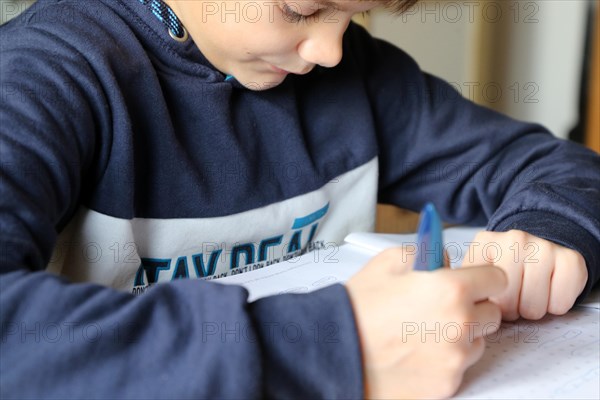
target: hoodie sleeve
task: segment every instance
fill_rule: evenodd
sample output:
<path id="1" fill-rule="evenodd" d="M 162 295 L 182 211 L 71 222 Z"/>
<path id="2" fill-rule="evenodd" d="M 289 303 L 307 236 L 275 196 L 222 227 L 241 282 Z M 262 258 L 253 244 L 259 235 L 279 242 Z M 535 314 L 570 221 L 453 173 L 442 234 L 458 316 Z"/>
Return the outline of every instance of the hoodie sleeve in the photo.
<path id="1" fill-rule="evenodd" d="M 587 295 L 600 276 L 600 156 L 577 144 L 556 138 L 540 125 L 518 121 L 477 105 L 464 98 L 449 84 L 420 70 L 417 64 L 403 52 L 386 42 L 372 38 L 360 27 L 352 26 L 348 32 L 349 50 L 362 67 L 374 114 L 379 138 L 380 184 L 379 201 L 418 211 L 428 200 L 434 202 L 444 220 L 450 223 L 487 225 L 487 229 L 493 231 L 522 230 L 580 252 L 585 258 L 589 275 L 588 281 L 580 299 Z"/>
<path id="2" fill-rule="evenodd" d="M 3 31 L 0 52 L 0 81 L 2 89 L 2 106 L 0 110 L 0 316 L 1 329 L 0 398 L 108 398 L 301 398 L 359 398 L 363 396 L 360 350 L 351 306 L 344 286 L 337 285 L 306 295 L 280 295 L 248 303 L 246 291 L 240 287 L 188 280 L 157 285 L 139 297 L 94 284 L 72 283 L 45 271 L 60 229 L 73 214 L 87 185 L 93 185 L 95 177 L 94 165 L 100 165 L 107 155 L 97 149 L 110 121 L 102 119 L 107 105 L 102 86 L 83 57 L 68 46 L 57 44 L 58 39 L 39 31 L 37 38 L 48 46 L 32 47 L 32 42 L 16 45 L 17 39 Z"/>

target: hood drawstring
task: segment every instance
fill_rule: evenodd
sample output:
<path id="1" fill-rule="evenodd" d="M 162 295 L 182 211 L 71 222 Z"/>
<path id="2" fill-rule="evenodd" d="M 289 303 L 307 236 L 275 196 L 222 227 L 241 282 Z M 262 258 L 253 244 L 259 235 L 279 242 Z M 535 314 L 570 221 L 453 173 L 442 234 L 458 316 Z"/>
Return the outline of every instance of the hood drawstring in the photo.
<path id="1" fill-rule="evenodd" d="M 186 41 L 188 37 L 187 31 L 176 15 L 168 5 L 161 0 L 139 0 L 142 4 L 146 5 L 151 12 L 164 24 L 172 38 L 181 42 Z"/>
<path id="2" fill-rule="evenodd" d="M 171 37 L 175 40 L 181 42 L 185 42 L 188 38 L 188 33 L 187 31 L 177 16 L 169 6 L 161 0 L 139 0 L 142 4 L 146 5 L 151 12 L 159 19 L 167 29 Z M 226 75 L 224 80 L 227 82 L 235 82 L 235 77 L 231 75 Z"/>

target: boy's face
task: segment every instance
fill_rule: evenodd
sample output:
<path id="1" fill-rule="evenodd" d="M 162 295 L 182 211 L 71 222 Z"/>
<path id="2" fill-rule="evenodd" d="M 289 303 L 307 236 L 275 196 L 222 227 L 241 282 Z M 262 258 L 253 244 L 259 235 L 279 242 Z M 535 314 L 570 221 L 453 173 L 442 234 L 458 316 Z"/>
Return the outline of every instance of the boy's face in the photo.
<path id="1" fill-rule="evenodd" d="M 289 73 L 304 74 L 312 70 L 316 64 L 326 67 L 333 67 L 340 62 L 342 55 L 342 37 L 353 15 L 370 10 L 381 3 L 376 1 L 340 0 L 246 0 L 242 1 L 190 0 L 165 0 L 178 16 L 205 57 L 219 70 L 225 74 L 232 75 L 247 88 L 254 90 L 263 90 L 280 84 Z"/>

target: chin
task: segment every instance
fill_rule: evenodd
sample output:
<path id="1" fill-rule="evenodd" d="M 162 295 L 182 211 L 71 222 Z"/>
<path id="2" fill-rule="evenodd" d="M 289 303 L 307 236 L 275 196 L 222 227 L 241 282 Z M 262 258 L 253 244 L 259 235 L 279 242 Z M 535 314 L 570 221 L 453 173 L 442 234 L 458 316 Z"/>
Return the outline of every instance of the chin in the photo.
<path id="1" fill-rule="evenodd" d="M 243 86 L 250 90 L 257 91 L 262 91 L 266 90 L 271 89 L 279 85 L 285 80 L 286 76 L 281 77 L 281 76 L 271 76 L 267 77 L 261 77 L 261 79 L 248 80 L 242 81 L 244 80 L 238 80 Z"/>

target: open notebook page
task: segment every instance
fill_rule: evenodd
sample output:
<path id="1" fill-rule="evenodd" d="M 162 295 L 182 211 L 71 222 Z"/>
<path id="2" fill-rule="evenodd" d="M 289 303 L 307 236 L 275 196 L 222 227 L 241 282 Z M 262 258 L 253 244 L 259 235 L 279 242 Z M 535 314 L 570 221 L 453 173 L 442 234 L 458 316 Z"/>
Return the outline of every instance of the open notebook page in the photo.
<path id="1" fill-rule="evenodd" d="M 558 317 L 549 315 L 539 321 L 520 320 L 503 324 L 499 330 L 486 338 L 486 351 L 481 359 L 467 371 L 462 385 L 455 398 L 464 399 L 548 398 L 563 399 L 600 399 L 600 290 L 596 289 L 583 305 L 576 307 L 566 315 Z M 312 291 L 331 284 L 344 282 L 357 272 L 373 255 L 386 248 L 416 242 L 416 235 L 385 235 L 369 233 L 353 233 L 346 238 L 346 245 L 328 248 L 258 270 L 221 279 L 216 282 L 244 285 L 249 291 L 249 302 L 265 296 L 288 292 L 301 293 Z M 467 246 L 481 228 L 451 228 L 444 231 L 444 244 L 453 267 L 459 266 L 467 251 Z"/>

